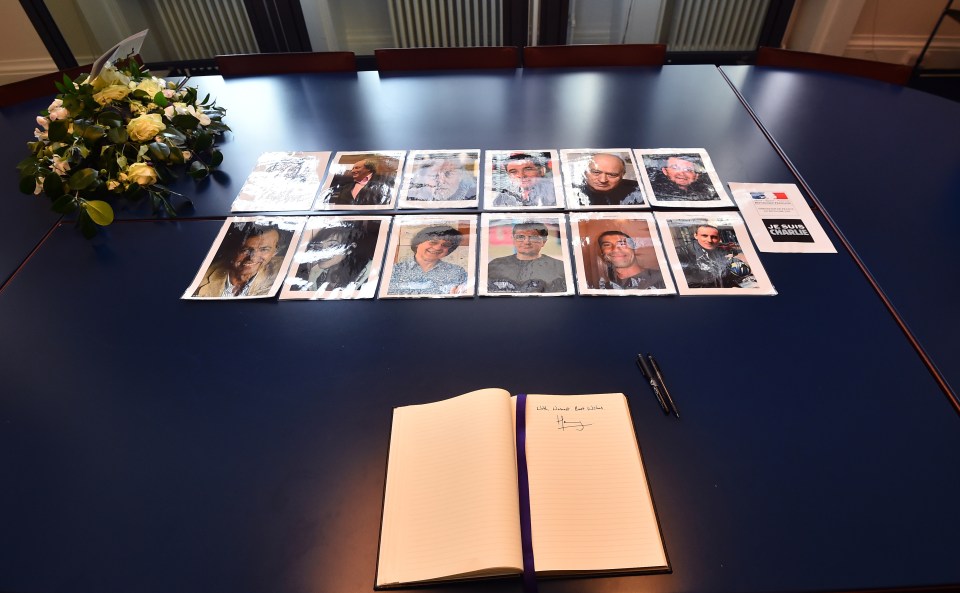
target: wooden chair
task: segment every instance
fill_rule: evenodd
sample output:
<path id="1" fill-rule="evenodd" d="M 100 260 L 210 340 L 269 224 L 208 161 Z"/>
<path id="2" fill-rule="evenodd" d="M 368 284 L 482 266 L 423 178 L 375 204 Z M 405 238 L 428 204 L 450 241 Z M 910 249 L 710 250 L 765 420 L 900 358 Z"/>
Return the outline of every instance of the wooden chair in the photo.
<path id="1" fill-rule="evenodd" d="M 375 50 L 375 58 L 379 72 L 429 70 L 490 69 L 509 68 L 517 68 L 519 64 L 519 53 L 517 48 L 512 46 L 493 46 L 488 47 L 422 48 L 392 48 Z"/>
<path id="2" fill-rule="evenodd" d="M 523 64 L 525 68 L 592 67 L 641 66 L 659 66 L 665 64 L 666 44 L 636 44 L 598 45 L 572 45 L 528 46 L 523 49 Z"/>
<path id="3" fill-rule="evenodd" d="M 65 75 L 72 80 L 84 73 L 90 72 L 91 64 L 67 69 L 0 86 L 0 107 L 5 107 L 28 100 L 46 96 L 55 96 L 58 91 L 53 83 L 61 81 Z"/>
<path id="4" fill-rule="evenodd" d="M 345 52 L 298 52 L 224 55 L 215 56 L 215 61 L 222 77 L 227 77 L 301 73 L 332 72 L 357 72 L 355 53 Z"/>
<path id="5" fill-rule="evenodd" d="M 810 69 L 849 75 L 881 81 L 902 86 L 908 83 L 912 75 L 913 70 L 911 66 L 879 62 L 821 54 L 780 49 L 769 47 L 759 47 L 755 63 L 759 66 L 771 66 L 776 67 Z"/>

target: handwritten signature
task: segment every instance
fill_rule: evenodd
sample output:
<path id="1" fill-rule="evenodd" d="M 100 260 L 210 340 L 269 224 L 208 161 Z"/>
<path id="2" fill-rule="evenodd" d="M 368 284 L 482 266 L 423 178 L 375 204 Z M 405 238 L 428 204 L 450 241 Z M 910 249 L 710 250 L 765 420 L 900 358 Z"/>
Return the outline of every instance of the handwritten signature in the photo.
<path id="1" fill-rule="evenodd" d="M 557 426 L 558 430 L 572 430 L 583 431 L 588 426 L 593 425 L 589 423 L 584 423 L 578 420 L 568 421 L 561 415 L 557 415 Z"/>

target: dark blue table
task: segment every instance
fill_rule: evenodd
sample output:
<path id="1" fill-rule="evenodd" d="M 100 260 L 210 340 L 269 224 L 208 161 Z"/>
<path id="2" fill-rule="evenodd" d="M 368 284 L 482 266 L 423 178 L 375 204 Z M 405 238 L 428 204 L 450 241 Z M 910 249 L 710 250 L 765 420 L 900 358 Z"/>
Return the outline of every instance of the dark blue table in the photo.
<path id="1" fill-rule="evenodd" d="M 672 574 L 542 582 L 542 592 L 620 591 L 743 592 L 854 590 L 960 585 L 955 534 L 960 530 L 960 420 L 848 254 L 765 254 L 761 257 L 780 295 L 768 298 L 679 297 L 621 298 L 588 297 L 337 302 L 191 302 L 179 300 L 219 229 L 219 220 L 124 220 L 89 244 L 68 226 L 58 228 L 0 294 L 0 331 L 7 339 L 0 350 L 0 465 L 9 477 L 0 494 L 0 591 L 362 592 L 372 590 L 390 420 L 394 406 L 433 401 L 491 385 L 534 393 L 627 392 L 673 569 Z M 790 173 L 713 67 L 680 66 L 610 72 L 538 72 L 456 75 L 278 77 L 221 83 L 236 131 L 225 160 L 238 184 L 261 150 L 461 147 L 706 147 L 723 180 L 793 182 Z M 633 363 L 640 350 L 655 352 L 670 382 L 683 418 L 664 417 Z M 226 214 L 234 190 L 211 184 L 196 195 L 197 208 Z M 440 586 L 435 591 L 521 591 L 519 580 Z M 261 108 L 270 88 L 278 109 Z M 260 126 L 246 120 L 256 111 L 267 112 Z M 336 118 L 321 106 L 342 106 Z"/>
<path id="2" fill-rule="evenodd" d="M 19 180 L 15 165 L 28 156 L 27 142 L 34 140 L 33 132 L 37 125 L 35 120 L 38 113 L 49 105 L 51 99 L 47 98 L 7 107 L 0 108 L 0 137 L 4 138 L 0 146 L 0 162 L 3 168 L 1 177 L 3 185 L 4 244 L 0 251 L 0 288 L 9 279 L 29 254 L 60 219 L 60 215 L 50 210 L 50 200 L 44 196 L 25 195 L 18 191 Z"/>
<path id="3" fill-rule="evenodd" d="M 960 338 L 960 310 L 956 305 L 956 295 L 960 293 L 954 227 L 960 216 L 960 104 L 924 92 L 873 81 L 826 73 L 745 66 L 723 66 L 723 70 L 791 160 L 852 245 L 908 327 L 954 392 L 960 381 Z"/>

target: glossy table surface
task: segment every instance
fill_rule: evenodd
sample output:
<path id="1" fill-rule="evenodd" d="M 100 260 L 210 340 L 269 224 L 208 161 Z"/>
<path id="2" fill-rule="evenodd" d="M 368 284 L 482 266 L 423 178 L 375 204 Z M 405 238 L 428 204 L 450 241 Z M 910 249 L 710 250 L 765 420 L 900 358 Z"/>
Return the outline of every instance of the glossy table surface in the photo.
<path id="1" fill-rule="evenodd" d="M 960 310 L 956 305 L 956 296 L 960 291 L 960 275 L 953 255 L 956 251 L 955 224 L 960 218 L 960 104 L 912 89 L 833 74 L 746 66 L 723 66 L 723 70 L 739 90 L 766 128 L 776 139 L 843 232 L 954 391 L 960 386 Z"/>
<path id="2" fill-rule="evenodd" d="M 0 146 L 0 161 L 3 165 L 2 179 L 4 191 L 3 200 L 3 214 L 7 222 L 4 229 L 4 244 L 0 252 L 0 287 L 4 284 L 22 263 L 26 257 L 41 241 L 60 219 L 60 215 L 50 210 L 50 201 L 44 196 L 25 195 L 18 191 L 19 178 L 15 165 L 28 156 L 27 142 L 35 140 L 33 132 L 37 125 L 35 119 L 41 109 L 50 104 L 50 98 L 8 107 L 0 108 L 0 136 L 4 139 Z"/>
<path id="3" fill-rule="evenodd" d="M 391 412 L 394 406 L 434 401 L 486 386 L 536 393 L 625 392 L 628 396 L 673 571 L 669 574 L 543 581 L 542 592 L 617 591 L 745 592 L 852 590 L 960 585 L 956 535 L 960 528 L 960 420 L 848 254 L 760 255 L 779 294 L 770 298 L 684 297 L 628 298 L 581 297 L 333 302 L 192 302 L 179 300 L 219 229 L 222 217 L 260 151 L 550 147 L 705 147 L 724 181 L 793 182 L 792 176 L 713 66 L 673 66 L 660 69 L 450 74 L 293 76 L 198 81 L 226 105 L 234 133 L 224 145 L 226 179 L 196 189 L 194 216 L 174 221 L 137 220 L 135 211 L 90 243 L 67 225 L 58 228 L 0 293 L 0 331 L 7 338 L 0 349 L 0 463 L 9 477 L 0 493 L 0 591 L 360 592 L 372 590 Z M 681 419 L 664 416 L 633 363 L 638 350 L 656 353 L 682 413 Z M 519 579 L 435 587 L 436 591 L 519 591 Z"/>

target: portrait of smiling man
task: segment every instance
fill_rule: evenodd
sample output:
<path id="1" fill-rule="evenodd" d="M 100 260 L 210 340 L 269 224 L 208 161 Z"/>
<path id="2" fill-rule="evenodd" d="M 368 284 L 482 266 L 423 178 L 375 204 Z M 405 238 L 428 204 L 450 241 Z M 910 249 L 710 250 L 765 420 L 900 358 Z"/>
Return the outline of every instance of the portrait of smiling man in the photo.
<path id="1" fill-rule="evenodd" d="M 597 244 L 601 258 L 605 264 L 606 274 L 600 277 L 598 288 L 614 290 L 631 289 L 665 289 L 665 284 L 661 271 L 656 268 L 644 267 L 637 256 L 635 240 L 621 230 L 611 230 L 601 233 L 597 238 Z"/>
<path id="2" fill-rule="evenodd" d="M 233 223 L 221 243 L 218 253 L 213 262 L 204 274 L 193 296 L 204 298 L 227 298 L 269 296 L 281 267 L 283 256 L 280 252 L 285 245 L 283 239 L 289 240 L 289 233 L 281 234 L 281 230 L 274 224 L 248 221 Z"/>
<path id="3" fill-rule="evenodd" d="M 707 173 L 700 155 L 689 153 L 677 153 L 670 155 L 659 155 L 655 158 L 644 158 L 645 167 L 650 181 L 652 192 L 657 200 L 668 201 L 705 201 L 718 200 L 719 196 Z"/>

